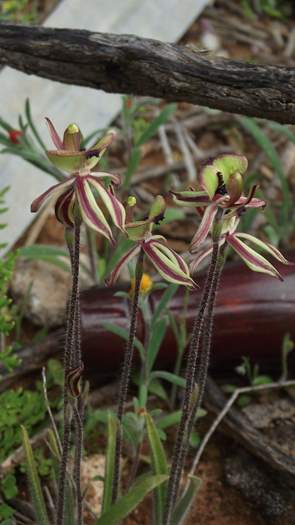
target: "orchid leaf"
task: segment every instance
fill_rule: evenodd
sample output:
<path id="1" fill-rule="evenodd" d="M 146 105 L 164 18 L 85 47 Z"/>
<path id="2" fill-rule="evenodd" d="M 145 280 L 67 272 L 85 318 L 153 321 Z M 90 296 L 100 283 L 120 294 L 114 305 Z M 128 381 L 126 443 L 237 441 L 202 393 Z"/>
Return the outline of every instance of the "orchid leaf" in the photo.
<path id="1" fill-rule="evenodd" d="M 107 434 L 108 438 L 107 443 L 107 447 L 105 464 L 104 485 L 103 497 L 102 506 L 102 514 L 103 514 L 109 511 L 112 505 L 112 487 L 113 481 L 115 460 L 116 446 L 116 441 L 117 423 L 116 418 L 112 412 L 108 411 L 107 420 Z"/>
<path id="2" fill-rule="evenodd" d="M 28 434 L 25 427 L 21 426 L 23 447 L 25 452 L 26 460 L 26 466 L 30 489 L 33 502 L 34 510 L 38 525 L 49 525 L 49 520 L 46 508 L 46 506 L 41 487 L 41 484 L 36 465 L 33 453 Z"/>
<path id="3" fill-rule="evenodd" d="M 201 479 L 193 475 L 189 475 L 189 481 L 188 485 L 180 499 L 177 503 L 173 515 L 173 523 L 176 525 L 182 525 L 185 521 L 199 489 L 201 485 Z"/>
<path id="4" fill-rule="evenodd" d="M 167 327 L 167 319 L 163 318 L 157 321 L 153 326 L 153 328 L 147 349 L 146 364 L 147 370 L 151 371 L 161 346 L 166 333 Z"/>
<path id="5" fill-rule="evenodd" d="M 133 511 L 145 497 L 149 493 L 168 479 L 168 475 L 144 475 L 139 478 L 129 490 L 127 494 L 123 496 L 113 505 L 109 511 L 105 513 L 95 521 L 95 525 L 117 525 Z"/>
<path id="6" fill-rule="evenodd" d="M 151 452 L 152 466 L 154 474 L 159 475 L 168 475 L 169 471 L 168 464 L 164 448 L 161 441 L 157 428 L 150 414 L 146 413 L 145 416 L 148 440 Z M 163 521 L 164 508 L 166 496 L 166 483 L 162 483 L 160 486 L 155 489 L 155 519 L 156 523 L 162 523 Z"/>
<path id="7" fill-rule="evenodd" d="M 128 341 L 129 336 L 129 332 L 128 330 L 113 323 L 104 323 L 103 325 L 106 330 L 120 337 L 126 341 Z M 135 347 L 139 352 L 142 360 L 145 360 L 145 349 L 143 345 L 139 339 L 135 337 L 134 341 L 134 345 Z"/>

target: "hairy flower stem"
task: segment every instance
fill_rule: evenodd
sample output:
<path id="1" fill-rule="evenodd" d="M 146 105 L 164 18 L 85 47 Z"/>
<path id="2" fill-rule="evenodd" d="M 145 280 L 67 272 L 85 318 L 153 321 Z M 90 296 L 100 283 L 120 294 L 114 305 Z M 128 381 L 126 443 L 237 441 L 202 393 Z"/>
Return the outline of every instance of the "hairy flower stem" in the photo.
<path id="1" fill-rule="evenodd" d="M 201 345 L 201 350 L 195 378 L 195 382 L 198 387 L 198 394 L 192 409 L 188 427 L 187 442 L 188 442 L 195 420 L 197 412 L 201 406 L 204 396 L 210 359 L 213 331 L 214 311 L 219 284 L 224 264 L 224 256 L 225 244 L 221 247 L 219 247 L 219 252 L 217 258 L 217 265 L 215 273 L 213 277 L 208 302 L 203 334 L 203 339 Z"/>
<path id="2" fill-rule="evenodd" d="M 220 222 L 220 213 L 217 213 L 215 224 L 215 233 L 213 239 L 213 249 L 210 263 L 201 299 L 197 316 L 194 323 L 187 359 L 187 363 L 185 375 L 185 390 L 181 409 L 182 413 L 177 432 L 176 441 L 174 447 L 170 475 L 168 482 L 166 504 L 163 525 L 170 525 L 172 516 L 173 508 L 176 502 L 185 458 L 188 439 L 188 432 L 193 401 L 195 390 L 195 385 L 196 367 L 198 360 L 200 348 L 202 341 L 208 305 L 212 285 L 218 264 L 219 256 Z"/>
<path id="3" fill-rule="evenodd" d="M 127 398 L 134 347 L 134 341 L 136 333 L 139 301 L 140 285 L 143 273 L 143 268 L 144 252 L 141 248 L 137 261 L 135 277 L 135 287 L 132 302 L 129 335 L 124 355 L 118 396 L 117 417 L 118 425 L 116 439 L 115 460 L 112 493 L 112 501 L 115 502 L 118 496 L 120 483 L 120 466 L 122 447 L 122 422 L 124 410 L 124 406 Z"/>
<path id="4" fill-rule="evenodd" d="M 76 217 L 74 228 L 74 242 L 72 238 L 72 231 L 68 230 L 66 233 L 66 238 L 70 254 L 72 270 L 72 286 L 70 298 L 67 310 L 66 333 L 64 356 L 64 426 L 62 450 L 62 454 L 60 466 L 58 486 L 57 512 L 56 525 L 64 525 L 64 519 L 65 495 L 66 485 L 67 465 L 70 446 L 72 412 L 70 402 L 70 396 L 68 384 L 69 373 L 76 360 L 77 352 L 77 335 L 79 332 L 78 324 L 80 319 L 79 312 L 79 266 L 80 244 L 80 219 Z"/>

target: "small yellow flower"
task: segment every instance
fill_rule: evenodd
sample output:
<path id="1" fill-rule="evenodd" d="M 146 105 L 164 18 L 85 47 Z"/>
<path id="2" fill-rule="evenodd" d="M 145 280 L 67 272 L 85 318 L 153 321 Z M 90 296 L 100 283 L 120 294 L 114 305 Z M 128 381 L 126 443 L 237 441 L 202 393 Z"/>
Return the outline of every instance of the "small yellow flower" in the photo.
<path id="1" fill-rule="evenodd" d="M 143 273 L 143 274 L 140 285 L 140 294 L 145 295 L 149 293 L 152 288 L 153 284 L 153 282 L 151 278 L 147 273 Z M 131 280 L 131 285 L 129 293 L 131 297 L 134 293 L 135 285 L 135 280 L 133 277 Z"/>

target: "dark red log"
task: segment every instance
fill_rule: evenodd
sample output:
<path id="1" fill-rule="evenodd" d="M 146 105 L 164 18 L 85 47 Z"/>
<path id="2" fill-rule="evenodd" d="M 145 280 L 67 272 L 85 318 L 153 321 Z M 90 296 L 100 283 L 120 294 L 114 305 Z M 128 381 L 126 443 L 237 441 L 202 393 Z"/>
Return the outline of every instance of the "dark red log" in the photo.
<path id="1" fill-rule="evenodd" d="M 213 367 L 221 371 L 232 370 L 233 366 L 239 363 L 243 355 L 248 356 L 267 368 L 279 367 L 281 345 L 284 334 L 289 332 L 295 340 L 295 270 L 293 266 L 279 268 L 284 277 L 283 282 L 264 275 L 252 272 L 242 264 L 233 263 L 226 266 L 222 279 L 215 312 L 215 325 L 212 360 Z M 105 330 L 104 324 L 109 322 L 128 328 L 129 305 L 127 300 L 114 296 L 113 290 L 92 288 L 82 293 L 82 336 L 84 357 L 87 367 L 97 370 L 98 375 L 112 373 L 120 367 L 124 343 L 121 338 Z M 159 354 L 158 365 L 162 368 L 173 364 L 176 354 L 176 344 L 172 333 L 169 329 Z M 199 279 L 200 289 L 190 294 L 187 322 L 190 329 L 197 309 L 204 277 Z M 178 320 L 181 318 L 184 301 L 184 290 L 181 286 L 170 304 L 169 310 Z M 151 306 L 153 311 L 159 300 L 162 292 L 158 291 L 150 295 Z M 138 324 L 138 337 L 143 341 L 145 326 L 141 317 Z"/>

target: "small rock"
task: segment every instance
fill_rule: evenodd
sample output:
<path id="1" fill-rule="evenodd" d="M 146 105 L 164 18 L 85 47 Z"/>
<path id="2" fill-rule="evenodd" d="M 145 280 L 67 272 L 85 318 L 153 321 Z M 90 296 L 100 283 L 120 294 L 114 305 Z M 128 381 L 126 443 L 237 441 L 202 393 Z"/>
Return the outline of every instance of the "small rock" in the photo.
<path id="1" fill-rule="evenodd" d="M 64 321 L 66 306 L 71 286 L 71 273 L 42 260 L 25 260 L 20 258 L 17 262 L 13 278 L 11 284 L 11 291 L 12 295 L 16 301 L 24 305 L 24 316 L 36 325 L 48 328 L 56 327 L 62 325 Z M 81 289 L 88 287 L 92 284 L 91 278 L 85 271 L 81 270 L 80 285 Z"/>
<path id="2" fill-rule="evenodd" d="M 96 477 L 104 477 L 105 461 L 105 456 L 101 454 L 95 454 L 84 459 L 81 466 L 81 483 L 83 491 L 86 491 L 86 500 L 93 512 L 100 515 L 102 502 L 103 492 L 103 481 Z"/>

